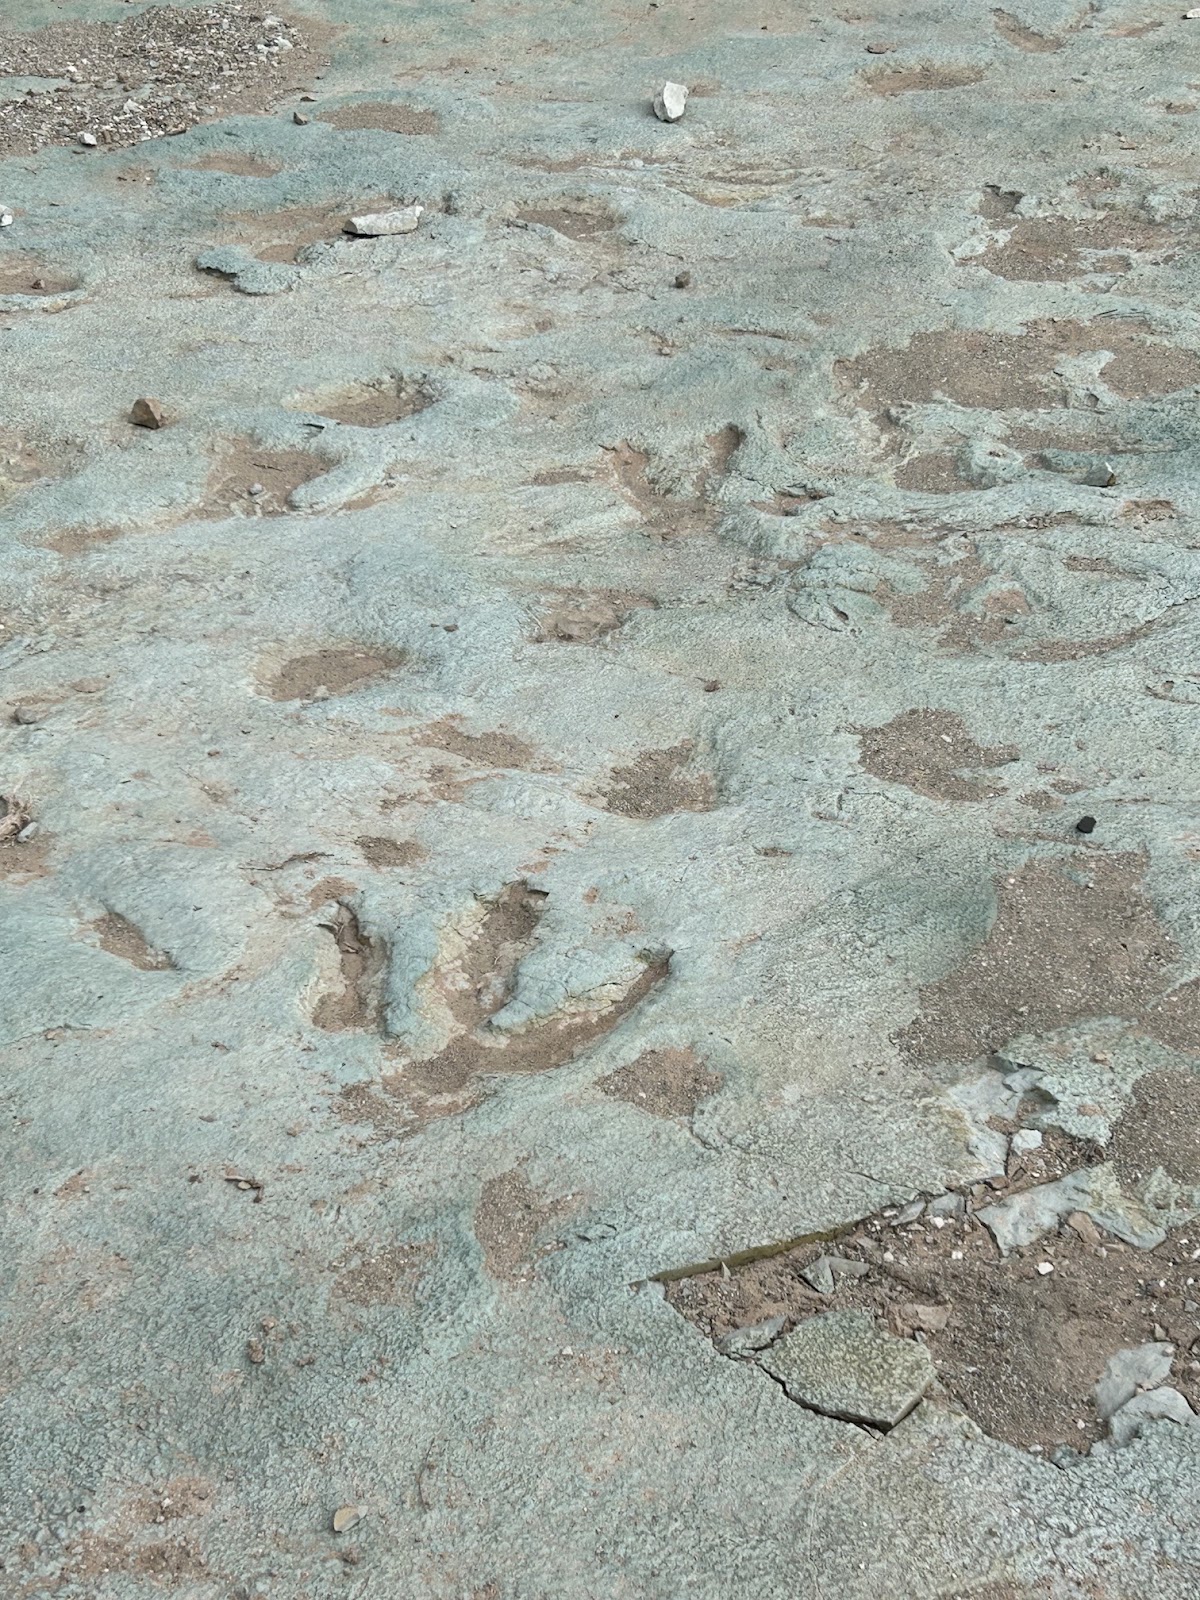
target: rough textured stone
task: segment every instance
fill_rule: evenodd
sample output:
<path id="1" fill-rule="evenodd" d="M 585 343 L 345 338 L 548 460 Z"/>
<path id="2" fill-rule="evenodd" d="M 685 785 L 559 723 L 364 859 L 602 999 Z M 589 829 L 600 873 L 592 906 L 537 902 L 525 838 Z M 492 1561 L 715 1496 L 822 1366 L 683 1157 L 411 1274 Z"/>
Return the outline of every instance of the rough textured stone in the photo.
<path id="1" fill-rule="evenodd" d="M 1150 1389 L 1162 1383 L 1170 1373 L 1175 1351 L 1170 1343 L 1156 1342 L 1120 1351 L 1111 1358 L 1095 1389 L 1096 1404 L 1099 1415 L 1106 1420 L 1128 1402 L 1142 1389 Z"/>
<path id="2" fill-rule="evenodd" d="M 379 237 L 405 234 L 417 231 L 424 206 L 414 204 L 392 210 L 349 217 L 343 225 L 345 233 L 363 237 Z"/>
<path id="3" fill-rule="evenodd" d="M 335 1507 L 370 1502 L 347 1592 L 718 1600 L 757 1595 L 920 1600 L 999 1589 L 1195 1600 L 1196 1429 L 1158 1426 L 1121 1456 L 1060 1474 L 923 1404 L 880 1446 L 793 1403 L 764 1371 L 723 1357 L 643 1282 L 977 1182 L 1001 1168 L 1019 1092 L 976 1064 L 1022 1033 L 1081 1140 L 1119 1121 L 1138 1072 L 1194 1051 L 1200 919 L 1188 852 L 1199 750 L 1192 640 L 1200 591 L 1194 117 L 1174 114 L 1196 28 L 1159 7 L 1028 0 L 1019 20 L 1058 48 L 1021 49 L 988 7 L 881 0 L 866 19 L 792 6 L 434 5 L 332 0 L 288 16 L 331 60 L 277 63 L 278 103 L 192 116 L 179 136 L 15 160 L 0 176 L 14 226 L 0 230 L 0 700 L 42 710 L 38 726 L 0 718 L 0 792 L 41 825 L 31 843 L 0 842 L 0 1045 L 6 1136 L 0 1555 L 7 1588 L 113 1600 L 327 1587 Z M 26 0 L 5 7 L 3 53 L 90 63 L 89 21 L 179 28 L 215 8 Z M 653 1117 L 599 1087 L 651 1051 L 721 1085 Z M 388 208 L 393 195 L 427 200 L 418 234 L 377 248 L 342 236 L 344 217 Z M 683 124 L 658 123 L 648 101 L 665 76 L 694 85 Z M 152 435 L 123 421 L 134 394 L 157 395 L 179 423 Z M 900 730 L 884 774 L 863 767 L 861 728 Z M 384 110 L 343 130 L 328 109 L 366 103 Z M 1114 461 L 1115 488 L 1080 483 L 1090 460 Z M 342 426 L 386 395 L 392 422 Z"/>
<path id="4" fill-rule="evenodd" d="M 1108 1232 L 1140 1249 L 1151 1249 L 1165 1238 L 1165 1227 L 1147 1212 L 1137 1198 L 1123 1192 L 1111 1164 L 1103 1163 L 1093 1168 L 1082 1169 L 1053 1182 L 1021 1191 L 992 1206 L 979 1209 L 977 1216 L 990 1230 L 1003 1254 L 1032 1243 L 1058 1226 L 1070 1214 L 1083 1211 Z"/>
<path id="5" fill-rule="evenodd" d="M 1178 1424 L 1195 1426 L 1200 1420 L 1183 1395 L 1172 1387 L 1161 1387 L 1135 1396 L 1113 1413 L 1109 1420 L 1112 1440 L 1119 1447 L 1125 1446 L 1141 1435 L 1147 1423 L 1159 1419 L 1166 1419 Z"/>
<path id="6" fill-rule="evenodd" d="M 808 1318 L 759 1359 L 764 1367 L 783 1382 L 791 1398 L 826 1415 L 888 1429 L 903 1419 L 920 1400 L 935 1377 L 932 1359 L 923 1345 L 886 1334 L 868 1314 L 834 1311 Z"/>

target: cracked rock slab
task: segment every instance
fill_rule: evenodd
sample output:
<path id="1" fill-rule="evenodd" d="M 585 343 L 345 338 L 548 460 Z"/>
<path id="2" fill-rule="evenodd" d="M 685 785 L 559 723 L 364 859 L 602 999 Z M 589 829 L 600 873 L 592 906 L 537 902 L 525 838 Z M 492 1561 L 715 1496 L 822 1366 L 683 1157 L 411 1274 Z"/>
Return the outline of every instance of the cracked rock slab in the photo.
<path id="1" fill-rule="evenodd" d="M 932 1359 L 922 1345 L 885 1334 L 869 1315 L 852 1312 L 830 1312 L 810 1318 L 758 1359 L 765 1369 L 781 1382 L 792 1399 L 829 1417 L 884 1429 L 892 1428 L 912 1411 L 927 1391 L 936 1375 Z"/>
<path id="2" fill-rule="evenodd" d="M 1166 1419 L 1181 1425 L 1196 1425 L 1200 1420 L 1182 1394 L 1170 1387 L 1162 1387 L 1135 1396 L 1113 1414 L 1109 1423 L 1113 1443 L 1119 1447 L 1125 1446 L 1141 1435 L 1146 1423 L 1158 1419 Z"/>
<path id="3" fill-rule="evenodd" d="M 1162 1383 L 1169 1375 L 1174 1355 L 1174 1345 L 1159 1342 L 1146 1344 L 1117 1352 L 1110 1360 L 1095 1390 L 1097 1410 L 1102 1418 L 1108 1419 L 1130 1402 L 1141 1391 Z"/>

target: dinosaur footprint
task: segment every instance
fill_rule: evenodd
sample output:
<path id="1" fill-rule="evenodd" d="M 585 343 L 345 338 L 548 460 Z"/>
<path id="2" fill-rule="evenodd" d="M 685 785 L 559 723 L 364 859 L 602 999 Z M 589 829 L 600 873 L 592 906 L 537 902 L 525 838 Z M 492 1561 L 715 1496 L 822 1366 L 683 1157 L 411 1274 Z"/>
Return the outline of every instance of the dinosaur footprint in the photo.
<path id="1" fill-rule="evenodd" d="M 426 1059 L 408 1059 L 383 1080 L 384 1099 L 357 1086 L 344 1109 L 352 1120 L 369 1120 L 386 1133 L 397 1133 L 397 1101 L 406 1101 L 412 1126 L 460 1111 L 482 1097 L 477 1081 L 493 1075 L 531 1075 L 563 1066 L 608 1033 L 666 978 L 670 962 L 669 952 L 639 952 L 632 972 L 579 996 L 564 993 L 562 1005 L 510 1031 L 502 1025 L 501 1012 L 511 1013 L 523 966 L 535 946 L 549 895 L 521 881 L 508 886 L 464 927 L 459 927 L 443 945 L 443 955 L 427 975 L 428 996 L 449 1022 L 450 1038 Z"/>

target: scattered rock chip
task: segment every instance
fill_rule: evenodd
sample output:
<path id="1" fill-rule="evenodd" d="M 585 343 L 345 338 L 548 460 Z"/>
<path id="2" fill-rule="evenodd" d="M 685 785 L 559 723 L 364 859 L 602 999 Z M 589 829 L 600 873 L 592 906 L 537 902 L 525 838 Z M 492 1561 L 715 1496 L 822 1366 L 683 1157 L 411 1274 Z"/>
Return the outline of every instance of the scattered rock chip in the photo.
<path id="1" fill-rule="evenodd" d="M 97 146 L 98 141 L 95 135 L 86 131 L 80 134 L 78 142 L 85 147 L 92 148 Z"/>
<path id="2" fill-rule="evenodd" d="M 1014 1134 L 1011 1141 L 1011 1149 L 1013 1154 L 1018 1156 L 1028 1154 L 1040 1148 L 1043 1143 L 1043 1134 L 1036 1130 L 1021 1129 Z"/>
<path id="3" fill-rule="evenodd" d="M 915 1221 L 921 1216 L 925 1208 L 925 1202 L 918 1197 L 906 1204 L 892 1220 L 892 1226 L 899 1228 Z"/>
<path id="4" fill-rule="evenodd" d="M 865 1276 L 869 1270 L 869 1264 L 858 1259 L 836 1256 L 827 1256 L 823 1258 L 828 1264 L 835 1279 L 842 1278 L 859 1278 Z"/>
<path id="5" fill-rule="evenodd" d="M 661 122 L 677 122 L 683 117 L 689 94 L 687 86 L 669 81 L 662 85 L 653 102 L 655 115 Z"/>
<path id="6" fill-rule="evenodd" d="M 834 1293 L 834 1279 L 831 1266 L 827 1258 L 822 1256 L 803 1269 L 801 1275 L 808 1284 L 819 1293 L 827 1295 Z"/>
<path id="7" fill-rule="evenodd" d="M 764 1349 L 774 1341 L 785 1326 L 786 1319 L 782 1314 L 754 1324 L 731 1330 L 716 1340 L 716 1348 L 722 1355 L 733 1356 L 751 1353 Z"/>
<path id="8" fill-rule="evenodd" d="M 252 1365 L 261 1365 L 265 1360 L 265 1348 L 261 1340 L 257 1338 L 251 1338 L 247 1343 L 246 1349 L 248 1358 Z"/>
<path id="9" fill-rule="evenodd" d="M 758 1358 L 761 1365 L 782 1382 L 789 1395 L 798 1402 L 833 1418 L 889 1429 L 913 1411 L 935 1378 L 935 1368 L 925 1346 L 884 1332 L 870 1315 L 860 1312 L 825 1312 L 805 1321 Z"/>
<path id="10" fill-rule="evenodd" d="M 299 126 L 309 125 L 309 117 L 298 111 L 294 111 L 292 117 L 293 123 Z"/>
<path id="11" fill-rule="evenodd" d="M 1115 1412 L 1110 1419 L 1110 1432 L 1114 1444 L 1119 1447 L 1127 1445 L 1140 1435 L 1146 1423 L 1152 1420 L 1164 1418 L 1181 1425 L 1196 1425 L 1200 1420 L 1183 1395 L 1173 1387 L 1161 1387 L 1151 1391 L 1138 1394 Z"/>
<path id="12" fill-rule="evenodd" d="M 147 429 L 156 430 L 163 428 L 166 424 L 166 415 L 160 401 L 150 398 L 139 398 L 133 404 L 130 414 L 130 419 L 134 425 Z"/>
<path id="13" fill-rule="evenodd" d="M 965 1201 L 963 1196 L 951 1191 L 937 1197 L 929 1203 L 928 1210 L 930 1215 L 944 1218 L 961 1216 L 965 1210 Z"/>
<path id="14" fill-rule="evenodd" d="M 385 212 L 369 214 L 348 218 L 343 225 L 343 231 L 356 237 L 380 237 L 406 234 L 417 230 L 424 207 L 420 205 L 411 205 Z"/>
<path id="15" fill-rule="evenodd" d="M 347 1505 L 339 1508 L 334 1512 L 332 1519 L 332 1526 L 333 1532 L 338 1534 L 348 1531 L 359 1523 L 365 1514 L 364 1508 L 359 1506 Z"/>
<path id="16" fill-rule="evenodd" d="M 0 210 L 0 227 L 8 227 L 13 225 L 14 217 L 12 213 L 6 210 Z"/>
<path id="17" fill-rule="evenodd" d="M 933 1335 L 942 1331 L 949 1321 L 950 1307 L 915 1303 L 894 1304 L 889 1311 L 889 1326 L 893 1334 L 901 1338 L 911 1338 L 916 1334 Z"/>
<path id="18" fill-rule="evenodd" d="M 1117 1352 L 1109 1361 L 1094 1390 L 1097 1409 L 1101 1418 L 1107 1419 L 1134 1398 L 1140 1390 L 1151 1389 L 1165 1380 L 1169 1375 L 1174 1355 L 1174 1347 L 1168 1343 L 1149 1343 Z"/>

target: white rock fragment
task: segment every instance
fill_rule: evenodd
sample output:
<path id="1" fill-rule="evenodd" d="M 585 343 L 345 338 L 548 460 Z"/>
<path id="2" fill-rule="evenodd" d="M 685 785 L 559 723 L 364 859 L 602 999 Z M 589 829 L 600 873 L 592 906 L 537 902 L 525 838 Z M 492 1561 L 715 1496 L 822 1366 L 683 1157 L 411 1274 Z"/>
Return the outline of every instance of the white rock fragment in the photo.
<path id="1" fill-rule="evenodd" d="M 79 134 L 79 143 L 84 146 L 89 148 L 97 146 L 98 141 L 95 135 L 86 131 Z"/>
<path id="2" fill-rule="evenodd" d="M 13 225 L 14 219 L 13 214 L 6 210 L 0 210 L 0 227 L 8 227 Z"/>
<path id="3" fill-rule="evenodd" d="M 653 104 L 656 117 L 663 122 L 676 122 L 683 118 L 689 93 L 687 86 L 667 81 L 655 96 Z"/>
<path id="4" fill-rule="evenodd" d="M 1012 1152 L 1017 1155 L 1027 1154 L 1041 1147 L 1043 1142 L 1043 1134 L 1036 1130 L 1020 1129 L 1013 1135 L 1011 1143 Z"/>
<path id="5" fill-rule="evenodd" d="M 380 237 L 407 234 L 417 229 L 424 207 L 420 205 L 411 205 L 385 212 L 369 214 L 348 218 L 343 225 L 343 232 L 360 237 Z"/>
<path id="6" fill-rule="evenodd" d="M 1048 1276 L 1054 1272 L 1054 1264 L 1048 1261 L 1044 1261 L 1037 1264 L 1037 1271 L 1040 1276 Z"/>

